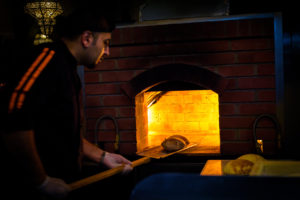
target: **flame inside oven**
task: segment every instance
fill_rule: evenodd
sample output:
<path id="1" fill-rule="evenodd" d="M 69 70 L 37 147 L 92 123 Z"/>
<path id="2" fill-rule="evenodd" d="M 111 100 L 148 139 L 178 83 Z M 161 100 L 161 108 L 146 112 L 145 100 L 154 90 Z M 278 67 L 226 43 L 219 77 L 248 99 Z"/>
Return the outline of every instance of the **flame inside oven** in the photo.
<path id="1" fill-rule="evenodd" d="M 156 91 L 144 92 L 137 95 L 135 100 L 136 104 L 137 146 L 137 150 L 140 151 L 148 147 L 161 145 L 162 141 L 167 137 L 171 135 L 183 135 L 192 143 L 196 143 L 198 146 L 188 153 L 220 153 L 220 139 L 219 116 L 219 105 L 218 94 L 210 90 L 185 90 L 183 91 Z"/>

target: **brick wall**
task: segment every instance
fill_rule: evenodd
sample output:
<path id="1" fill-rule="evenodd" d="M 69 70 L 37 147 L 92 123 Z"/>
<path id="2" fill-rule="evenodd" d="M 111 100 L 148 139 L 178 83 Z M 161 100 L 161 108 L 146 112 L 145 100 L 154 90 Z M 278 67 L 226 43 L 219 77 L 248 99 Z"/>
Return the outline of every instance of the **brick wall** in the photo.
<path id="1" fill-rule="evenodd" d="M 219 102 L 220 117 L 221 151 L 223 155 L 251 153 L 253 147 L 252 140 L 252 128 L 255 118 L 261 114 L 275 114 L 276 107 L 275 96 L 276 90 L 275 85 L 273 19 L 254 19 L 180 24 L 119 28 L 114 31 L 110 56 L 92 70 L 85 69 L 86 110 L 87 128 L 87 138 L 93 142 L 96 119 L 104 115 L 111 115 L 117 119 L 121 139 L 120 144 L 120 153 L 127 155 L 134 155 L 136 151 L 135 124 L 135 103 L 124 95 L 119 87 L 139 74 L 155 66 L 173 63 L 182 63 L 200 66 L 213 71 L 225 77 L 229 83 Z M 262 120 L 256 134 L 264 140 L 264 149 L 266 154 L 272 154 L 275 150 L 275 130 L 272 123 L 266 120 Z M 99 141 L 103 142 L 105 150 L 113 151 L 113 144 L 115 137 L 114 125 L 109 119 L 100 124 L 98 133 Z"/>

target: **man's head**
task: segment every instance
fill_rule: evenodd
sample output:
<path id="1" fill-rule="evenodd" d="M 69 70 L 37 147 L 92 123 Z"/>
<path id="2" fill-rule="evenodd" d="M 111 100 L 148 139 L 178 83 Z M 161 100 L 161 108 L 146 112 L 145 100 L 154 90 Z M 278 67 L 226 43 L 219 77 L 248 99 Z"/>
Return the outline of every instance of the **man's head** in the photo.
<path id="1" fill-rule="evenodd" d="M 58 37 L 62 39 L 67 45 L 69 49 L 74 56 L 77 60 L 79 64 L 85 65 L 89 67 L 93 67 L 93 66 L 101 61 L 105 55 L 109 55 L 109 46 L 111 38 L 111 33 L 115 27 L 113 23 L 102 13 L 94 9 L 82 9 L 78 10 L 67 16 L 63 16 L 57 19 L 56 33 Z"/>

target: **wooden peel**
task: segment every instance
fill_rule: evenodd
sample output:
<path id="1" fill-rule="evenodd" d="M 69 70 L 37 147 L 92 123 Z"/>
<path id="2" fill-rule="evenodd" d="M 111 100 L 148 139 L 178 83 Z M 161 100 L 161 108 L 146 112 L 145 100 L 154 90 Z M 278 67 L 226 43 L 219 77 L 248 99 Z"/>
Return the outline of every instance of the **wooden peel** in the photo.
<path id="1" fill-rule="evenodd" d="M 124 167 L 124 165 L 117 167 L 105 171 L 91 176 L 69 184 L 71 191 L 75 190 L 88 185 L 99 181 L 104 179 L 122 172 Z M 146 163 L 150 162 L 151 158 L 149 157 L 144 157 L 132 162 L 132 166 L 133 168 Z"/>
<path id="2" fill-rule="evenodd" d="M 152 157 L 153 158 L 158 159 L 167 157 L 176 153 L 181 152 L 194 146 L 196 146 L 196 144 L 189 144 L 184 148 L 177 151 L 171 152 L 164 152 L 161 146 L 156 146 L 148 149 L 142 152 L 138 152 L 137 154 L 144 157 L 137 160 L 133 161 L 131 166 L 134 168 L 140 165 L 145 164 L 150 162 Z M 71 186 L 71 191 L 75 190 L 88 185 L 99 181 L 104 179 L 122 172 L 124 167 L 124 165 L 118 167 L 110 169 L 105 171 L 91 176 L 74 182 L 69 184 L 70 188 Z"/>

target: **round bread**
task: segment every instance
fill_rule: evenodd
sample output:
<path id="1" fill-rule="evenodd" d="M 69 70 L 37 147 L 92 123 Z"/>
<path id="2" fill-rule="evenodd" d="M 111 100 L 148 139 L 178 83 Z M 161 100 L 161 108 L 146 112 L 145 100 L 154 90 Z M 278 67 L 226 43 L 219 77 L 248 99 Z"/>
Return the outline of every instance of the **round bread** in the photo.
<path id="1" fill-rule="evenodd" d="M 261 156 L 257 154 L 246 154 L 244 155 L 243 155 L 237 158 L 238 159 L 242 159 L 250 161 L 254 163 L 256 163 L 258 161 L 264 161 L 265 159 Z"/>
<path id="2" fill-rule="evenodd" d="M 167 138 L 169 138 L 169 139 L 173 138 L 177 139 L 181 139 L 184 140 L 185 144 L 188 145 L 189 143 L 188 139 L 185 137 L 181 135 L 173 135 Z"/>
<path id="3" fill-rule="evenodd" d="M 164 140 L 161 144 L 164 150 L 168 152 L 172 152 L 177 151 L 183 148 L 187 145 L 189 144 L 189 142 L 184 136 L 178 135 L 172 135 Z"/>
<path id="4" fill-rule="evenodd" d="M 254 164 L 254 163 L 248 160 L 242 159 L 235 159 L 237 160 L 232 160 L 227 163 L 224 167 L 223 172 L 226 175 L 249 175 L 252 168 Z"/>

